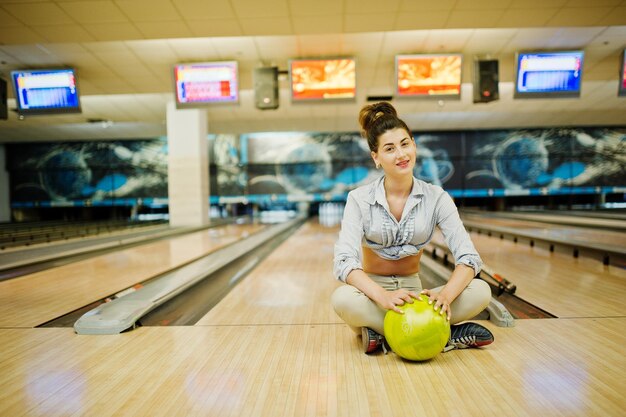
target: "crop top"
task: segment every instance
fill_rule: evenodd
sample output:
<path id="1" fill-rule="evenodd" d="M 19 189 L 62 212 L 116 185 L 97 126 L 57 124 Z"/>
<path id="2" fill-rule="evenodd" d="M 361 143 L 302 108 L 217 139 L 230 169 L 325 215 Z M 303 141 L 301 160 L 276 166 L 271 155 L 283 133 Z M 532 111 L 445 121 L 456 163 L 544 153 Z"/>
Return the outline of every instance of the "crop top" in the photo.
<path id="1" fill-rule="evenodd" d="M 416 254 L 431 240 L 436 226 L 440 228 L 445 240 L 455 259 L 455 264 L 464 264 L 473 268 L 476 275 L 481 271 L 482 261 L 461 221 L 456 207 L 451 197 L 441 187 L 413 178 L 413 185 L 399 222 L 390 212 L 384 187 L 384 175 L 378 179 L 349 192 L 342 220 L 340 233 L 334 248 L 334 276 L 344 282 L 351 271 L 355 269 L 362 269 L 362 246 L 367 246 L 384 259 L 395 260 Z"/>

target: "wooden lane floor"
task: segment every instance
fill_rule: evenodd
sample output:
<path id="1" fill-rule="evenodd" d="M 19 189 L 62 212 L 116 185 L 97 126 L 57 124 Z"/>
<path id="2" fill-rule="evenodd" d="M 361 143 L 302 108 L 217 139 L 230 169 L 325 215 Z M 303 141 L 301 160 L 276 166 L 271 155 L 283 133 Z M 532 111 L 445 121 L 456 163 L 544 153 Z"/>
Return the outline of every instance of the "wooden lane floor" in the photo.
<path id="1" fill-rule="evenodd" d="M 595 244 L 602 245 L 620 247 L 626 247 L 626 234 L 621 231 L 599 230 L 588 228 L 557 225 L 518 219 L 490 218 L 468 214 L 463 216 L 464 219 L 479 222 L 488 226 L 496 226 L 509 228 L 536 235 L 538 239 L 542 238 L 562 240 L 570 242 L 591 245 Z"/>
<path id="2" fill-rule="evenodd" d="M 265 227 L 260 225 L 229 225 L 209 229 L 194 233 L 110 253 L 16 278 L 0 282 L 0 327 L 33 327 L 70 312 L 192 261 L 222 247 L 235 242 Z"/>
<path id="3" fill-rule="evenodd" d="M 601 317 L 624 316 L 623 300 L 626 295 L 626 270 L 618 267 L 604 265 L 599 261 L 582 257 L 576 258 L 566 254 L 551 252 L 546 249 L 517 243 L 504 239 L 471 233 L 471 237 L 484 262 L 491 268 L 517 286 L 516 295 L 526 301 L 559 317 Z M 443 239 L 439 233 L 436 240 L 442 244 Z"/>
<path id="4" fill-rule="evenodd" d="M 622 416 L 626 401 L 625 357 L 624 353 L 626 317 L 518 320 L 513 328 L 498 328 L 487 322 L 480 322 L 492 330 L 497 342 L 483 349 L 450 351 L 424 363 L 409 363 L 392 354 L 363 355 L 358 337 L 330 311 L 328 296 L 338 284 L 331 273 L 332 248 L 337 230 L 320 228 L 312 220 L 285 241 L 194 327 L 143 327 L 115 336 L 77 336 L 70 328 L 0 329 L 0 415 L 21 416 L 116 416 L 388 416 L 409 415 L 442 416 Z"/>
<path id="5" fill-rule="evenodd" d="M 493 212 L 483 211 L 463 210 L 461 214 L 463 217 L 472 216 L 489 220 L 494 218 L 512 219 L 556 225 L 563 225 L 588 227 L 612 230 L 624 230 L 626 227 L 626 214 L 612 212 L 590 211 L 557 210 L 551 211 L 530 211 L 526 212 L 518 211 L 511 212 L 499 211 Z"/>
<path id="6" fill-rule="evenodd" d="M 246 277 L 245 281 L 234 289 L 216 306 L 196 324 L 201 325 L 218 323 L 223 325 L 258 324 L 313 324 L 340 323 L 329 302 L 332 292 L 340 284 L 332 276 L 332 267 L 334 244 L 338 235 L 338 230 L 322 227 L 314 221 L 309 221 L 295 233 L 293 237 L 284 242 Z"/>
<path id="7" fill-rule="evenodd" d="M 392 354 L 364 355 L 353 333 L 344 325 L 216 325 L 177 327 L 144 327 L 115 336 L 78 336 L 67 328 L 0 329 L 0 416 L 204 416 L 414 416 L 621 416 L 625 407 L 624 353 L 626 317 L 600 319 L 561 319 L 519 320 L 515 328 L 497 328 L 486 324 L 494 333 L 497 342 L 485 349 L 446 352 L 425 363 L 409 363 Z"/>

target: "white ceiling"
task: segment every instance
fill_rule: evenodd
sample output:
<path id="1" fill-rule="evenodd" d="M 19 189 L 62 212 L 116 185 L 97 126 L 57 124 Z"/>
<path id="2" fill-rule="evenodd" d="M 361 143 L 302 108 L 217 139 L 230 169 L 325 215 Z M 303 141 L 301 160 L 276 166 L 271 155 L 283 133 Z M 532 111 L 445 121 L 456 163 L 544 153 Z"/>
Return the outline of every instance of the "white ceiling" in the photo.
<path id="1" fill-rule="evenodd" d="M 69 65 L 77 69 L 83 113 L 58 116 L 33 116 L 20 121 L 12 111 L 7 121 L 0 121 L 0 142 L 154 137 L 165 134 L 166 103 L 173 100 L 172 67 L 177 62 L 235 60 L 239 62 L 241 97 L 239 105 L 208 108 L 210 133 L 235 133 L 282 130 L 357 131 L 357 112 L 370 96 L 393 95 L 394 55 L 401 53 L 442 52 L 461 52 L 465 55 L 461 101 L 393 100 L 402 117 L 415 130 L 429 130 L 572 125 L 626 125 L 626 98 L 617 98 L 619 58 L 626 45 L 626 0 L 188 0 L 0 0 L 0 75 L 7 79 L 10 70 Z M 255 67 L 273 65 L 287 71 L 288 59 L 320 56 L 351 56 L 357 59 L 358 96 L 354 103 L 291 104 L 286 76 L 280 79 L 280 109 L 264 112 L 253 107 L 252 74 Z M 513 100 L 514 58 L 516 50 L 584 49 L 585 53 L 582 94 L 578 99 L 549 99 Z M 500 101 L 484 104 L 472 104 L 472 60 L 487 57 L 500 60 Z M 87 119 L 109 120 L 114 123 L 87 123 Z M 10 97 L 8 106 L 15 108 L 15 101 Z"/>

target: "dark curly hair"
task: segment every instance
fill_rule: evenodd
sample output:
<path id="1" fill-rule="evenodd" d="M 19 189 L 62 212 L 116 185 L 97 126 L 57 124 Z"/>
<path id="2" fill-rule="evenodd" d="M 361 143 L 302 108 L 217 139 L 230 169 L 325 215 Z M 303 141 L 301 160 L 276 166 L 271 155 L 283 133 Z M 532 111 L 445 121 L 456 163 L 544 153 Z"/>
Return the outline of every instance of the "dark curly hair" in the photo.
<path id="1" fill-rule="evenodd" d="M 389 130 L 400 128 L 405 129 L 408 134 L 412 137 L 411 131 L 408 127 L 405 122 L 398 118 L 396 109 L 389 102 L 380 102 L 364 106 L 360 111 L 359 116 L 359 123 L 361 127 L 361 135 L 367 139 L 368 145 L 372 152 L 376 152 L 378 148 L 378 140 L 380 136 Z"/>

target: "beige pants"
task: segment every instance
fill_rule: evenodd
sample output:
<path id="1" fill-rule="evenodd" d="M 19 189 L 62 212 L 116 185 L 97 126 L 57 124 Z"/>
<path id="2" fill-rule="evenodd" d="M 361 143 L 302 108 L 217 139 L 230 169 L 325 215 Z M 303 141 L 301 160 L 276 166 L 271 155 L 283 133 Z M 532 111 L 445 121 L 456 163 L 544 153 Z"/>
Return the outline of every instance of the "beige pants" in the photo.
<path id="1" fill-rule="evenodd" d="M 336 313 L 359 335 L 361 327 L 368 327 L 382 335 L 384 334 L 383 326 L 386 310 L 380 307 L 356 287 L 346 284 L 337 288 L 332 295 L 331 301 Z M 451 303 L 451 324 L 455 324 L 469 319 L 475 316 L 485 309 L 491 300 L 491 291 L 489 285 L 481 279 L 473 279 L 461 294 Z M 407 276 L 384 276 L 368 274 L 370 278 L 387 290 L 393 290 L 404 288 L 418 293 L 422 291 L 422 285 L 418 274 Z M 437 291 L 444 287 L 436 287 L 433 291 Z"/>

